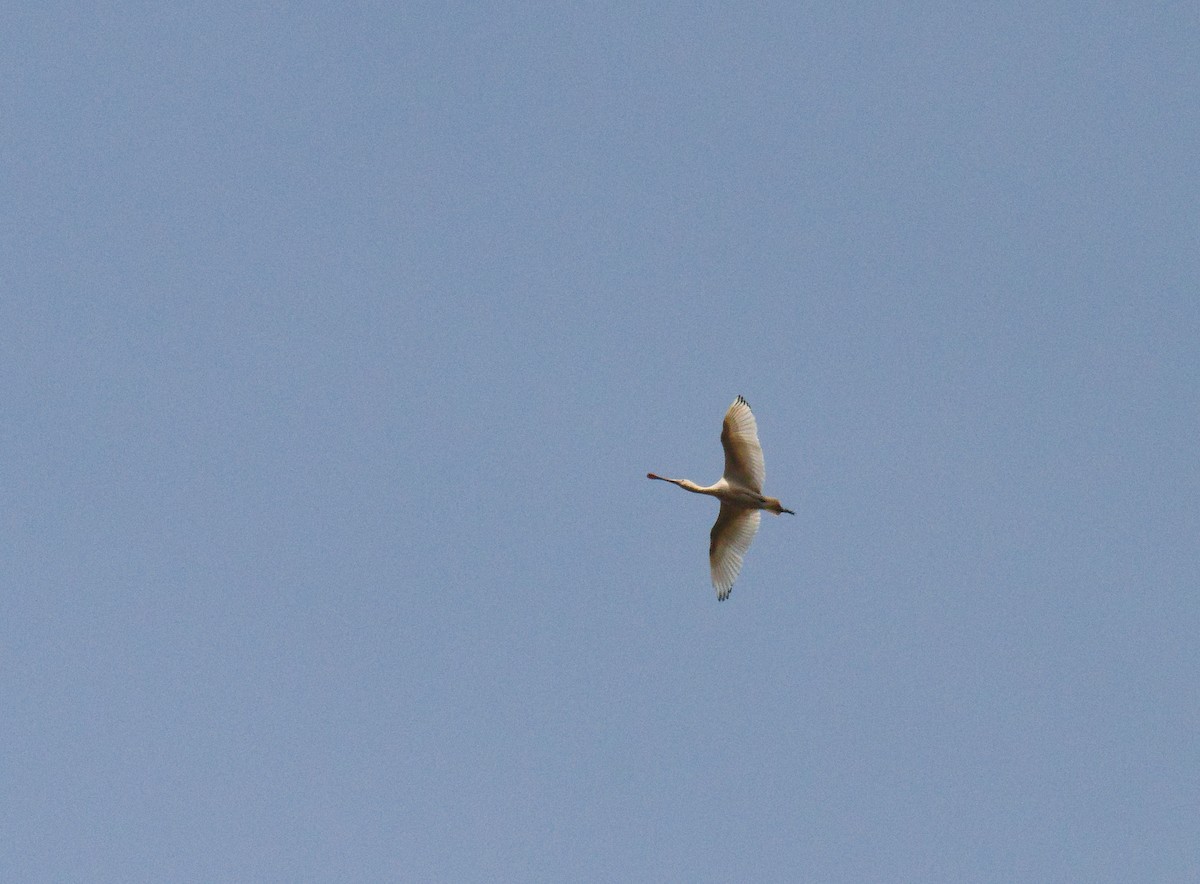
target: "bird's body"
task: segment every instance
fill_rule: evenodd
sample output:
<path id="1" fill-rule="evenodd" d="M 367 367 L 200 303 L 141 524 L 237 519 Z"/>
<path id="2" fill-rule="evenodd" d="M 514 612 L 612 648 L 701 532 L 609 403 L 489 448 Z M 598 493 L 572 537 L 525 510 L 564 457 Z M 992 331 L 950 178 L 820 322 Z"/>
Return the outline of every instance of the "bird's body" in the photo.
<path id="1" fill-rule="evenodd" d="M 720 601 L 728 598 L 746 552 L 758 529 L 761 509 L 777 514 L 795 514 L 782 506 L 780 500 L 762 495 L 765 470 L 755 419 L 746 400 L 740 394 L 725 414 L 721 437 L 725 455 L 725 469 L 722 478 L 710 486 L 700 486 L 686 479 L 671 479 L 648 473 L 647 478 L 670 482 L 691 492 L 713 496 L 721 501 L 720 513 L 710 533 L 710 567 L 713 584 Z"/>

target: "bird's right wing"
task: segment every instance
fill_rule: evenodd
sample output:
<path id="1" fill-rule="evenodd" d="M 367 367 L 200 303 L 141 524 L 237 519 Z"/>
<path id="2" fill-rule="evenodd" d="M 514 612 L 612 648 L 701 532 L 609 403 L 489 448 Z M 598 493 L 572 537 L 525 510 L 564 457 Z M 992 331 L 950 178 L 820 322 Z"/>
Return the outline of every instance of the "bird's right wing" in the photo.
<path id="1" fill-rule="evenodd" d="M 739 485 L 761 494 L 765 476 L 765 466 L 755 418 L 746 400 L 740 394 L 729 408 L 724 418 L 721 439 L 725 454 L 724 478 L 731 483 Z"/>
<path id="2" fill-rule="evenodd" d="M 761 511 L 746 509 L 722 503 L 718 517 L 712 528 L 710 536 L 710 567 L 712 582 L 720 601 L 727 599 L 740 570 L 745 555 L 759 527 Z"/>

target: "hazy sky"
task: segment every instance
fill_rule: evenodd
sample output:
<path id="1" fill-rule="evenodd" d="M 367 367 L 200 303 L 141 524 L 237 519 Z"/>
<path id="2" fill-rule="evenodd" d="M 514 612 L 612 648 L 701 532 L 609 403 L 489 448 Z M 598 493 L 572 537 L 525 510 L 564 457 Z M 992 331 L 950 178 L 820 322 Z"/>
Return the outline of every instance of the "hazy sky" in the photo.
<path id="1" fill-rule="evenodd" d="M 46 4 L 14 6 L 0 27 L 0 363 L 3 616 L 0 620 L 0 878 L 16 881 L 354 880 L 1119 882 L 1200 880 L 1200 174 L 1200 11 L 1194 4 L 402 3 Z M 766 456 L 768 490 L 799 515 L 765 518 L 730 600 L 719 604 L 708 580 L 707 543 L 716 503 L 643 478 L 648 470 L 709 484 L 721 474 L 720 416 L 738 393 L 753 403 Z"/>

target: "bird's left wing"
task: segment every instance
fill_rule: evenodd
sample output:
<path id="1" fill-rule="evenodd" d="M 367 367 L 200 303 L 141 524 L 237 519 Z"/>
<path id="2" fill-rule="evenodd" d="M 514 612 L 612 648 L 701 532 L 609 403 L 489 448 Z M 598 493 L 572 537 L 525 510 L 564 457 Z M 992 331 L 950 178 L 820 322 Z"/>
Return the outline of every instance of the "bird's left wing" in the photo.
<path id="1" fill-rule="evenodd" d="M 761 511 L 746 509 L 722 503 L 718 517 L 712 528 L 710 536 L 710 569 L 712 581 L 719 600 L 723 601 L 729 597 L 733 585 L 740 571 L 744 557 L 759 527 Z"/>
<path id="2" fill-rule="evenodd" d="M 740 394 L 729 408 L 724 418 L 721 439 L 725 454 L 724 478 L 729 482 L 743 486 L 761 494 L 765 476 L 765 466 L 755 418 L 746 400 Z"/>

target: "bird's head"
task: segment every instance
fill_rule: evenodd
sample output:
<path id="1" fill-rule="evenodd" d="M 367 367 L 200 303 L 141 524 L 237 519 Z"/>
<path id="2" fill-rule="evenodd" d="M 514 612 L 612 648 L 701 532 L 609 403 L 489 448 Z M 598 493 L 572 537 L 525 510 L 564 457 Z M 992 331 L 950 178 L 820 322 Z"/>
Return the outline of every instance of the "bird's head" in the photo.
<path id="1" fill-rule="evenodd" d="M 779 500 L 774 498 L 766 498 L 764 508 L 773 513 L 778 515 L 784 513 L 795 515 L 795 513 L 791 510 L 784 508 Z"/>

